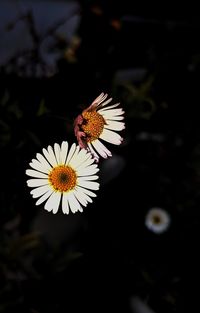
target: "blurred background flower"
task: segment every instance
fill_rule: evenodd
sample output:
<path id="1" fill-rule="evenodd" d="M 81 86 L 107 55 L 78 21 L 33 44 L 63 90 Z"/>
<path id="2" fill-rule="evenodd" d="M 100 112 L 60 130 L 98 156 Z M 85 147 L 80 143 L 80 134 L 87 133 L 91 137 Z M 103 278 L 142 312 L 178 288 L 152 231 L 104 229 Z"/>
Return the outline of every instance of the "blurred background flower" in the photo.
<path id="1" fill-rule="evenodd" d="M 170 224 L 170 217 L 168 213 L 164 210 L 160 208 L 151 208 L 146 215 L 145 220 L 145 224 L 148 229 L 153 232 L 157 234 L 160 234 L 166 231 L 168 228 Z"/>

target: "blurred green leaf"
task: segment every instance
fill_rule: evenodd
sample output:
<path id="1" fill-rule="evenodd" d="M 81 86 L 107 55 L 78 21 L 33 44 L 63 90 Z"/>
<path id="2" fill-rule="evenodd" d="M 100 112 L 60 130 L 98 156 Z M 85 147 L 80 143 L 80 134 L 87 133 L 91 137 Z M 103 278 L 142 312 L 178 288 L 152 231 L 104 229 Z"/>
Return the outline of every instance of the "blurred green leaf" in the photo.
<path id="1" fill-rule="evenodd" d="M 83 253 L 76 251 L 69 251 L 65 253 L 57 262 L 55 266 L 57 271 L 59 272 L 64 270 L 71 262 L 83 256 Z"/>
<path id="2" fill-rule="evenodd" d="M 152 115 L 155 111 L 156 109 L 156 105 L 154 100 L 151 96 L 151 91 L 154 80 L 153 76 L 150 76 L 147 80 L 143 82 L 138 86 L 135 85 L 130 83 L 124 83 L 119 86 L 123 88 L 123 99 L 125 104 L 126 102 L 126 108 L 127 114 L 128 116 L 133 118 L 150 119 Z"/>
<path id="3" fill-rule="evenodd" d="M 34 233 L 29 233 L 31 234 L 27 234 L 17 239 L 12 241 L 9 248 L 9 254 L 11 257 L 11 258 L 15 257 L 14 258 L 22 253 L 27 252 L 25 251 L 31 250 L 35 248 L 39 245 L 40 241 L 40 238 L 38 234 Z"/>
<path id="4" fill-rule="evenodd" d="M 11 104 L 8 106 L 8 112 L 11 113 L 18 119 L 22 118 L 23 114 L 23 112 L 20 108 L 17 102 L 15 102 Z"/>
<path id="5" fill-rule="evenodd" d="M 45 115 L 44 114 L 49 112 L 49 111 L 45 104 L 45 100 L 43 99 L 42 99 L 39 105 L 39 107 L 36 115 L 39 116 Z"/>
<path id="6" fill-rule="evenodd" d="M 2 105 L 4 107 L 8 102 L 10 98 L 9 91 L 7 90 L 6 89 L 3 96 L 0 100 L 1 107 Z"/>
<path id="7" fill-rule="evenodd" d="M 5 146 L 8 144 L 11 138 L 11 130 L 9 125 L 1 119 L 0 120 L 0 146 L 4 147 Z"/>

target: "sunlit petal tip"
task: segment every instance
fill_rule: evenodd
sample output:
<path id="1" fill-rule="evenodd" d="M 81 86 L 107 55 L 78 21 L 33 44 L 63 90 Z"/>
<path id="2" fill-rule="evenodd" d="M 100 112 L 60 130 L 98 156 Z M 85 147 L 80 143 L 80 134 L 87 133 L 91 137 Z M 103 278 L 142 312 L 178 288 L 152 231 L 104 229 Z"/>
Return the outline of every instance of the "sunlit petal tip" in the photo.
<path id="1" fill-rule="evenodd" d="M 27 186 L 31 187 L 30 182 L 30 180 L 29 180 L 25 183 L 27 183 Z"/>
<path id="2" fill-rule="evenodd" d="M 45 210 L 49 212 L 53 211 L 52 210 L 52 209 L 44 207 Z"/>

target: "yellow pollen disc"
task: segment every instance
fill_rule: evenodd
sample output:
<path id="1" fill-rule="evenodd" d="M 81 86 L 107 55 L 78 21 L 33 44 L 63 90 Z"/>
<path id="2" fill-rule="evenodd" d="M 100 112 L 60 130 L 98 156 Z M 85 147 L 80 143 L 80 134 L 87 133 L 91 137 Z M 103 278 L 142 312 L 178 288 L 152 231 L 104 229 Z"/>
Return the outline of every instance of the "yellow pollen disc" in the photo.
<path id="1" fill-rule="evenodd" d="M 76 172 L 69 166 L 61 165 L 51 169 L 53 170 L 49 173 L 49 177 L 48 178 L 50 183 L 55 190 L 61 192 L 66 192 L 73 189 L 76 185 L 77 177 Z"/>
<path id="2" fill-rule="evenodd" d="M 84 121 L 82 125 L 82 128 L 85 133 L 87 136 L 86 140 L 89 142 L 91 142 L 96 139 L 98 139 L 102 132 L 105 124 L 105 120 L 104 120 L 103 116 L 95 111 L 91 111 L 93 112 L 83 112 L 82 115 L 84 119 Z"/>

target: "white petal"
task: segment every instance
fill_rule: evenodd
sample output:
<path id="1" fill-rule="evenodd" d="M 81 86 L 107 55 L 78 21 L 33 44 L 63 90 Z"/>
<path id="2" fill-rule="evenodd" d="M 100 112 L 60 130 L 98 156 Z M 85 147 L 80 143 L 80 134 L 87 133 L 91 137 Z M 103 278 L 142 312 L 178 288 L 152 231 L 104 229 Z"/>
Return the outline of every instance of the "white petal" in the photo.
<path id="1" fill-rule="evenodd" d="M 107 129 L 113 130 L 120 131 L 124 129 L 125 129 L 125 123 L 121 122 L 113 121 L 107 122 L 104 127 Z"/>
<path id="2" fill-rule="evenodd" d="M 89 176 L 84 176 L 78 177 L 78 180 L 76 181 L 91 181 L 96 180 L 100 177 L 96 175 L 91 175 Z"/>
<path id="3" fill-rule="evenodd" d="M 106 122 L 111 121 L 117 121 L 125 119 L 124 118 L 124 116 L 112 116 L 114 117 L 105 118 Z"/>
<path id="4" fill-rule="evenodd" d="M 109 109 L 114 108 L 118 106 L 119 106 L 120 103 L 118 103 L 111 105 L 110 105 L 106 107 L 102 107 L 106 105 L 104 104 L 108 104 L 106 103 L 108 100 L 104 103 L 101 104 L 101 109 L 99 110 L 97 108 L 97 111 L 99 111 L 101 110 L 101 112 L 107 110 L 111 110 Z"/>
<path id="5" fill-rule="evenodd" d="M 122 120 L 123 118 L 124 120 L 124 115 L 121 114 L 121 115 L 115 115 L 104 113 L 100 114 L 102 115 L 106 123 L 107 123 L 108 120 L 120 120 L 122 115 L 122 118 L 123 116 Z M 117 118 L 120 117 L 120 119 Z"/>
<path id="6" fill-rule="evenodd" d="M 80 153 L 80 158 L 79 156 L 75 162 L 73 162 L 74 169 L 75 168 L 77 168 L 81 166 L 86 162 L 86 163 L 90 161 L 89 160 L 93 159 L 92 158 L 92 156 L 90 152 L 90 151 L 87 150 L 87 153 L 84 152 L 84 155 Z"/>
<path id="7" fill-rule="evenodd" d="M 76 156 L 75 158 L 75 153 L 72 159 L 70 160 L 69 165 L 73 167 L 74 168 L 76 168 L 81 164 L 87 160 L 90 156 L 90 155 L 87 151 L 86 149 L 81 149 Z"/>
<path id="8" fill-rule="evenodd" d="M 62 200 L 62 210 L 64 214 L 69 214 L 69 208 L 68 197 L 68 193 L 63 193 Z"/>
<path id="9" fill-rule="evenodd" d="M 90 190 L 84 188 L 79 186 L 76 186 L 75 190 L 77 190 L 77 192 L 80 192 L 88 195 L 92 197 L 96 197 L 96 194 Z"/>
<path id="10" fill-rule="evenodd" d="M 54 191 L 53 190 L 49 190 L 49 191 L 45 193 L 42 197 L 40 197 L 36 203 L 36 205 L 40 205 L 42 203 L 51 196 L 51 195 Z"/>
<path id="11" fill-rule="evenodd" d="M 86 207 L 88 203 L 86 199 L 85 194 L 82 193 L 77 191 L 78 190 L 74 190 L 74 194 L 82 206 L 83 205 L 85 207 Z"/>
<path id="12" fill-rule="evenodd" d="M 31 179 L 27 181 L 27 185 L 30 187 L 37 187 L 45 185 L 48 185 L 49 184 L 47 179 Z"/>
<path id="13" fill-rule="evenodd" d="M 44 210 L 50 211 L 48 212 L 53 211 L 54 214 L 57 213 L 59 206 L 61 197 L 61 193 L 59 192 L 54 192 L 49 198 L 46 203 L 44 208 L 46 209 Z"/>
<path id="14" fill-rule="evenodd" d="M 84 196 L 86 201 L 90 203 L 94 202 L 93 201 L 93 199 L 91 199 L 86 193 Z"/>
<path id="15" fill-rule="evenodd" d="M 102 102 L 107 98 L 108 94 L 104 94 L 103 92 L 92 102 L 91 106 L 95 105 L 96 103 L 98 105 Z"/>
<path id="16" fill-rule="evenodd" d="M 68 150 L 68 142 L 67 141 L 63 141 L 61 145 L 61 164 L 65 164 L 66 159 Z"/>
<path id="17" fill-rule="evenodd" d="M 79 211 L 82 212 L 83 212 L 83 209 L 81 205 L 79 207 Z"/>
<path id="18" fill-rule="evenodd" d="M 58 165 L 57 159 L 56 159 L 54 151 L 52 147 L 50 146 L 49 145 L 47 149 L 49 153 L 49 154 L 54 162 L 54 166 Z"/>
<path id="19" fill-rule="evenodd" d="M 82 199 L 84 199 L 84 200 L 88 205 L 88 201 L 90 203 L 94 202 L 93 201 L 88 195 L 84 194 L 82 195 Z M 86 204 L 86 206 L 87 206 L 87 205 Z"/>
<path id="20" fill-rule="evenodd" d="M 119 134 L 112 131 L 104 128 L 104 129 L 101 135 L 100 134 L 100 138 L 104 140 L 113 144 L 117 145 L 121 144 L 122 140 L 123 140 L 121 136 Z"/>
<path id="21" fill-rule="evenodd" d="M 41 172 L 46 173 L 48 174 L 49 172 L 49 170 L 41 164 L 38 160 L 34 159 L 33 159 L 31 163 L 28 164 L 34 169 Z"/>
<path id="22" fill-rule="evenodd" d="M 102 107 L 106 105 L 112 101 L 112 98 L 109 98 L 109 99 L 102 103 L 101 104 L 102 100 L 100 103 L 101 103 L 100 107 Z"/>
<path id="23" fill-rule="evenodd" d="M 72 158 L 68 160 L 68 165 L 73 167 L 73 164 L 76 164 L 79 159 L 79 154 L 80 154 L 79 150 L 80 152 L 80 147 L 78 146 L 76 146 L 76 149 L 72 157 L 70 157 Z M 84 154 L 84 151 L 83 152 Z"/>
<path id="24" fill-rule="evenodd" d="M 98 112 L 102 115 L 109 118 L 110 117 L 121 115 L 125 113 L 122 108 L 117 108 L 119 109 L 114 109 L 106 110 L 100 109 Z"/>
<path id="25" fill-rule="evenodd" d="M 78 211 L 83 211 L 80 209 L 82 209 L 79 202 L 78 201 L 74 195 L 74 194 L 72 191 L 70 194 L 69 192 L 68 199 L 70 208 L 73 213 L 76 213 Z"/>
<path id="26" fill-rule="evenodd" d="M 92 143 L 92 144 L 100 155 L 104 158 L 107 158 L 108 156 L 111 157 L 112 155 L 110 151 L 97 139 L 96 141 L 95 139 Z"/>
<path id="27" fill-rule="evenodd" d="M 104 97 L 104 93 L 103 92 L 96 98 L 95 99 L 92 103 L 92 104 L 97 103 Z"/>
<path id="28" fill-rule="evenodd" d="M 26 170 L 26 174 L 29 176 L 39 178 L 48 178 L 48 175 L 45 174 L 34 170 L 28 169 L 30 170 Z"/>
<path id="29" fill-rule="evenodd" d="M 99 183 L 90 181 L 80 181 L 78 185 L 86 188 L 94 190 L 98 190 L 99 188 Z"/>
<path id="30" fill-rule="evenodd" d="M 67 157 L 65 165 L 66 164 L 67 166 L 72 157 L 76 149 L 76 145 L 77 144 L 73 143 L 70 149 Z"/>
<path id="31" fill-rule="evenodd" d="M 36 156 L 39 162 L 41 163 L 43 167 L 50 171 L 52 168 L 45 158 L 44 157 L 44 156 L 39 153 L 37 153 Z"/>
<path id="32" fill-rule="evenodd" d="M 54 146 L 54 150 L 56 158 L 58 164 L 61 164 L 61 152 L 60 145 L 57 143 L 55 143 Z"/>
<path id="33" fill-rule="evenodd" d="M 52 190 L 50 186 L 49 185 L 45 185 L 40 187 L 39 187 L 32 190 L 31 191 L 30 193 L 32 194 L 33 198 L 37 198 L 42 196 L 44 194 L 50 190 L 52 193 Z"/>
<path id="34" fill-rule="evenodd" d="M 91 153 L 96 160 L 98 161 L 99 157 L 95 150 L 93 148 L 90 142 L 88 145 L 88 146 L 91 152 Z"/>
<path id="35" fill-rule="evenodd" d="M 81 189 L 77 190 L 78 189 L 74 190 L 74 193 L 76 197 L 83 206 L 87 206 L 88 201 L 90 203 L 94 202 L 93 201 L 86 193 L 82 192 L 82 190 Z M 79 188 L 81 188 L 80 186 Z"/>
<path id="36" fill-rule="evenodd" d="M 104 94 L 103 92 L 102 96 L 98 101 L 98 105 L 102 103 L 108 96 L 108 94 Z"/>
<path id="37" fill-rule="evenodd" d="M 57 165 L 57 162 L 55 158 L 54 153 L 47 151 L 44 147 L 43 150 L 42 149 L 44 155 L 48 161 L 53 167 Z"/>
<path id="38" fill-rule="evenodd" d="M 96 174 L 99 170 L 99 169 L 96 164 L 94 165 L 93 163 L 92 165 L 85 168 L 81 169 L 77 172 L 78 176 L 83 176 L 92 175 Z"/>
<path id="39" fill-rule="evenodd" d="M 95 148 L 98 153 L 104 158 L 107 158 L 107 154 L 103 151 L 105 150 L 102 150 L 100 146 L 98 144 L 99 139 L 98 141 L 96 140 L 94 140 L 91 145 Z"/>
<path id="40" fill-rule="evenodd" d="M 81 163 L 76 167 L 73 167 L 77 170 L 79 170 L 84 168 L 94 163 L 94 159 L 92 157 L 90 153 L 88 158 L 89 159 L 87 159 Z"/>

